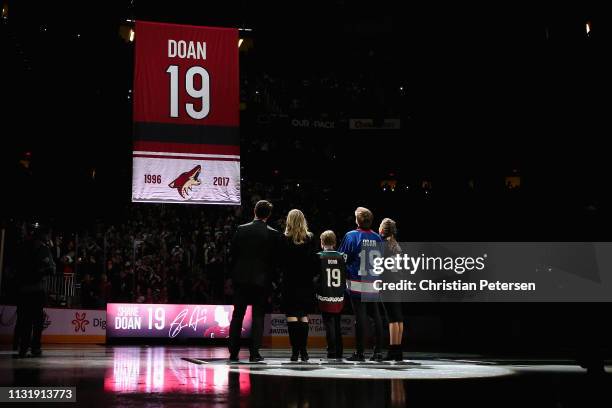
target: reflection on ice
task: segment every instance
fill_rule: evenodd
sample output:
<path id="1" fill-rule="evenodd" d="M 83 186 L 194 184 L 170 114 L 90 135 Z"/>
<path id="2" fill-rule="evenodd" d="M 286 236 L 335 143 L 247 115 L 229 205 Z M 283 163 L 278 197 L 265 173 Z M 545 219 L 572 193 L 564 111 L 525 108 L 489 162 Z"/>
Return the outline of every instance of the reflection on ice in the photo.
<path id="1" fill-rule="evenodd" d="M 247 395 L 250 391 L 250 379 L 248 373 L 232 373 L 226 365 L 199 365 L 183 361 L 182 357 L 199 357 L 193 349 L 186 356 L 184 351 L 179 353 L 163 347 L 151 347 L 147 348 L 133 347 L 116 347 L 113 353 L 113 367 L 106 372 L 104 386 L 106 391 L 134 393 L 193 392 L 202 393 L 221 393 L 228 392 L 230 388 L 238 388 L 230 390 L 234 392 L 239 391 L 240 395 Z"/>

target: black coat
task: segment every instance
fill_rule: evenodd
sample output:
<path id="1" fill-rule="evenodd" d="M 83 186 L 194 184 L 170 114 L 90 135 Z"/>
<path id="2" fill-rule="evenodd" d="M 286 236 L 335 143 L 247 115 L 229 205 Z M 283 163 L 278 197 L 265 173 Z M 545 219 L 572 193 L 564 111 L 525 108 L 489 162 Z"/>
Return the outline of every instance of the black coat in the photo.
<path id="1" fill-rule="evenodd" d="M 231 251 L 232 257 L 232 278 L 235 283 L 253 285 L 266 288 L 268 287 L 276 271 L 280 256 L 281 234 L 276 230 L 260 220 L 256 220 L 239 226 L 233 238 Z"/>
<path id="2" fill-rule="evenodd" d="M 282 303 L 284 311 L 287 313 L 295 310 L 300 311 L 310 312 L 314 303 L 314 284 L 313 279 L 319 271 L 320 265 L 315 240 L 312 236 L 303 244 L 294 244 L 291 238 L 284 237 L 282 271 Z"/>
<path id="3" fill-rule="evenodd" d="M 55 273 L 56 268 L 51 251 L 45 243 L 37 239 L 26 240 L 22 245 L 19 256 L 18 277 L 18 286 L 22 292 L 26 292 L 43 291 L 43 278 Z"/>

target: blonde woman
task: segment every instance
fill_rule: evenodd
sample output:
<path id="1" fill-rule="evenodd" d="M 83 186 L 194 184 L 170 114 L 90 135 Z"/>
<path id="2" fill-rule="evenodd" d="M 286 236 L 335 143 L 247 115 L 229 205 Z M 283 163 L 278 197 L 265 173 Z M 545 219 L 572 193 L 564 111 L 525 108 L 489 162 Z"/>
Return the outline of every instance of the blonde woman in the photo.
<path id="1" fill-rule="evenodd" d="M 299 356 L 302 361 L 308 361 L 307 344 L 309 326 L 307 317 L 312 308 L 314 300 L 314 289 L 313 278 L 318 269 L 318 264 L 313 236 L 308 227 L 304 214 L 299 209 L 293 209 L 288 213 L 286 221 L 283 270 L 282 275 L 282 306 L 287 318 L 288 329 L 292 350 L 291 361 L 297 361 Z"/>

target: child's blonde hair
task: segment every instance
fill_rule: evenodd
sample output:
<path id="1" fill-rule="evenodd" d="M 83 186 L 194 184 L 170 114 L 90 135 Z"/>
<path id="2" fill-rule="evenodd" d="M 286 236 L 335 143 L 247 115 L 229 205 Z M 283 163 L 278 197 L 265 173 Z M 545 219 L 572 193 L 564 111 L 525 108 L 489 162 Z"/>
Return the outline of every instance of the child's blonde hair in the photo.
<path id="1" fill-rule="evenodd" d="M 372 212 L 368 209 L 363 207 L 358 207 L 355 211 L 355 215 L 358 227 L 367 230 L 371 228 L 373 220 L 373 216 Z"/>
<path id="2" fill-rule="evenodd" d="M 336 245 L 336 237 L 335 233 L 331 230 L 325 230 L 320 236 L 320 238 L 322 246 L 334 248 Z"/>

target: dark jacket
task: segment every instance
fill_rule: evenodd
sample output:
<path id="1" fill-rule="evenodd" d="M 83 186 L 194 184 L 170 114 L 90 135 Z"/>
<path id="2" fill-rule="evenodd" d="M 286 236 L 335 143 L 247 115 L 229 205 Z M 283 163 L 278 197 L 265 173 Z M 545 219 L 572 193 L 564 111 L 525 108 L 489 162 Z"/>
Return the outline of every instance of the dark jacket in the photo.
<path id="1" fill-rule="evenodd" d="M 297 296 L 304 300 L 314 301 L 314 285 L 313 280 L 320 268 L 320 262 L 316 252 L 316 243 L 313 236 L 309 236 L 305 243 L 297 245 L 290 238 L 284 237 L 283 259 L 282 270 L 282 282 L 283 296 L 286 298 Z"/>
<path id="2" fill-rule="evenodd" d="M 37 239 L 31 239 L 24 242 L 21 248 L 20 258 L 18 270 L 18 285 L 21 292 L 26 293 L 41 291 L 44 289 L 44 279 L 55 273 L 56 268 L 51 251 L 45 243 Z"/>
<path id="3" fill-rule="evenodd" d="M 232 278 L 235 283 L 244 284 L 249 284 L 267 288 L 277 268 L 279 257 L 279 252 L 281 240 L 281 234 L 276 230 L 260 220 L 256 220 L 239 226 L 233 238 L 232 245 Z"/>

